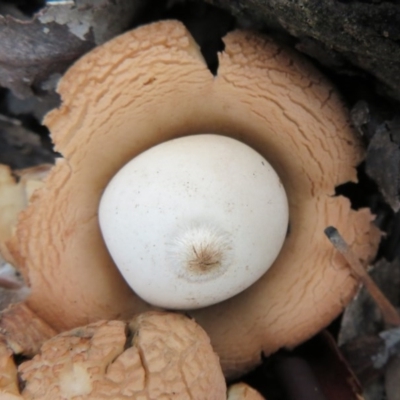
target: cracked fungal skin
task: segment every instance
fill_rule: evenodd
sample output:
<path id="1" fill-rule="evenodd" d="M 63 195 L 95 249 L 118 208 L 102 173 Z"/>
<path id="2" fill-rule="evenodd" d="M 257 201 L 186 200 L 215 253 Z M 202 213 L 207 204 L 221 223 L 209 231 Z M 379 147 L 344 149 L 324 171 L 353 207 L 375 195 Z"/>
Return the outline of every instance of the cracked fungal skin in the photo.
<path id="1" fill-rule="evenodd" d="M 26 400 L 58 400 L 74 398 L 89 400 L 114 399 L 112 400 L 133 399 L 139 400 L 162 399 L 222 400 L 226 398 L 226 386 L 218 358 L 212 349 L 208 336 L 194 321 L 180 314 L 152 312 L 139 315 L 128 323 L 120 321 L 101 321 L 63 333 L 47 341 L 33 359 L 20 365 L 18 371 L 24 386 L 22 397 Z"/>
<path id="2" fill-rule="evenodd" d="M 228 394 L 228 399 L 226 400 L 265 400 L 263 396 L 254 389 L 246 384 L 244 383 L 237 383 L 229 387 Z"/>
<path id="3" fill-rule="evenodd" d="M 7 345 L 6 340 L 4 336 L 0 334 L 0 399 L 5 400 L 17 400 L 20 398 L 18 384 L 17 369 L 14 362 L 13 355 L 13 351 Z"/>
<path id="4" fill-rule="evenodd" d="M 349 123 L 348 114 L 334 89 L 316 70 L 296 55 L 267 38 L 243 31 L 230 32 L 224 39 L 226 49 L 219 56 L 219 67 L 216 77 L 209 71 L 197 46 L 182 24 L 175 21 L 163 21 L 133 30 L 95 49 L 77 62 L 58 84 L 63 106 L 48 115 L 45 122 L 50 129 L 56 148 L 62 155 L 48 177 L 45 186 L 34 194 L 32 203 L 22 214 L 8 247 L 32 291 L 26 304 L 51 326 L 60 331 L 101 319 L 128 318 L 151 307 L 136 296 L 123 280 L 108 253 L 100 233 L 97 214 L 101 194 L 109 181 L 124 164 L 141 152 L 163 141 L 186 135 L 208 132 L 226 135 L 241 140 L 263 155 L 279 175 L 289 199 L 290 232 L 278 257 L 268 272 L 251 287 L 235 297 L 210 307 L 190 312 L 209 335 L 227 376 L 232 377 L 252 368 L 261 361 L 261 353 L 269 354 L 282 347 L 292 347 L 310 337 L 332 321 L 352 297 L 357 285 L 343 259 L 338 255 L 324 234 L 326 226 L 335 226 L 360 258 L 366 263 L 374 256 L 380 233 L 371 225 L 372 215 L 368 209 L 353 211 L 347 198 L 334 196 L 336 186 L 356 179 L 356 166 L 363 160 L 364 150 Z"/>

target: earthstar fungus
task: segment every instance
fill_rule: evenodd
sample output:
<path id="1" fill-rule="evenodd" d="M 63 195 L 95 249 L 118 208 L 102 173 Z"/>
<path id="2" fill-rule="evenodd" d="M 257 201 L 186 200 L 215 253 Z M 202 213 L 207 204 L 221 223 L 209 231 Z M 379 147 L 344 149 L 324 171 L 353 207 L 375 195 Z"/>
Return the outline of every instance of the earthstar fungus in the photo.
<path id="1" fill-rule="evenodd" d="M 213 351 L 209 338 L 202 328 L 192 320 L 180 314 L 153 312 L 137 315 L 130 322 L 116 321 L 100 321 L 62 333 L 50 339 L 43 344 L 38 354 L 31 360 L 23 362 L 18 368 L 18 378 L 23 384 L 20 398 L 26 400 L 45 399 L 58 400 L 74 398 L 93 400 L 106 398 L 121 399 L 143 399 L 180 398 L 221 400 L 226 398 L 226 384 L 217 355 Z M 10 366 L 7 371 L 6 385 L 2 386 L 0 381 L 0 396 L 8 393 L 16 395 L 16 371 Z M 0 363 L 2 360 L 2 348 L 0 342 Z"/>
<path id="2" fill-rule="evenodd" d="M 153 308 L 137 296 L 123 280 L 106 249 L 100 232 L 97 214 L 100 198 L 109 181 L 126 163 L 145 150 L 170 139 L 201 133 L 213 133 L 235 138 L 259 152 L 274 168 L 285 188 L 289 204 L 290 230 L 282 249 L 272 267 L 252 286 L 238 295 L 215 305 L 189 312 L 210 336 L 226 376 L 237 375 L 261 362 L 261 353 L 269 354 L 284 346 L 291 347 L 308 338 L 325 326 L 340 313 L 355 291 L 357 282 L 351 277 L 343 259 L 336 254 L 323 232 L 330 225 L 337 227 L 359 258 L 366 262 L 374 256 L 380 233 L 371 223 L 373 218 L 368 209 L 353 211 L 347 198 L 335 196 L 335 186 L 356 179 L 356 167 L 363 159 L 363 147 L 350 126 L 347 113 L 334 89 L 317 71 L 298 56 L 269 39 L 249 32 L 235 31 L 224 37 L 225 49 L 219 56 L 219 67 L 216 77 L 210 73 L 196 44 L 180 22 L 164 21 L 133 30 L 95 49 L 80 60 L 65 74 L 58 87 L 64 103 L 45 118 L 56 148 L 64 157 L 59 159 L 46 180 L 44 187 L 35 192 L 30 206 L 21 214 L 14 234 L 8 243 L 8 249 L 32 290 L 27 305 L 50 325 L 60 331 L 101 319 L 128 318 L 134 314 Z"/>

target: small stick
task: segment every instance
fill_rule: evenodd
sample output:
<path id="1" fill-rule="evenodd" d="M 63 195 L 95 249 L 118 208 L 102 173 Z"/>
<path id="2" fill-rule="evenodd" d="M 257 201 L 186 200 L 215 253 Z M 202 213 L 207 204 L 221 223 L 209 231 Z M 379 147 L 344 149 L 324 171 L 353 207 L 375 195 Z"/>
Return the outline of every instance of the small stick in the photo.
<path id="1" fill-rule="evenodd" d="M 396 326 L 400 326 L 400 316 L 396 309 L 389 301 L 375 283 L 363 266 L 360 261 L 339 233 L 337 229 L 331 226 L 326 228 L 324 232 L 333 245 L 344 257 L 350 266 L 353 273 L 361 282 L 366 288 L 377 304 L 381 311 L 385 322 L 390 325 Z"/>
<path id="2" fill-rule="evenodd" d="M 46 5 L 57 5 L 55 6 L 62 5 L 75 5 L 75 0 L 46 0 Z"/>
<path id="3" fill-rule="evenodd" d="M 20 283 L 6 278 L 0 277 L 0 288 L 13 290 L 20 289 L 24 286 Z"/>
<path id="4" fill-rule="evenodd" d="M 0 121 L 3 122 L 13 125 L 17 126 L 21 126 L 22 124 L 22 122 L 20 120 L 6 116 L 7 115 L 0 114 Z"/>

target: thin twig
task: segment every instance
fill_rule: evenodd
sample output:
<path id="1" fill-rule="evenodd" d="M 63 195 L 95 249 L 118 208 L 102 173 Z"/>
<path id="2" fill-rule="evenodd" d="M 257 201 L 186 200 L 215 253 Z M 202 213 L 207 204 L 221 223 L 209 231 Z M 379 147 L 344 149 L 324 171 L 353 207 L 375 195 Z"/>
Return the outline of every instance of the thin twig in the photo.
<path id="1" fill-rule="evenodd" d="M 6 278 L 0 277 L 0 288 L 13 290 L 20 289 L 24 286 L 20 283 Z"/>
<path id="2" fill-rule="evenodd" d="M 360 261 L 342 237 L 336 228 L 332 227 L 327 227 L 324 232 L 333 245 L 344 257 L 350 266 L 353 273 L 361 282 L 366 288 L 377 304 L 381 311 L 384 321 L 388 324 L 394 326 L 400 326 L 400 316 L 396 309 L 385 296 L 372 279 L 361 263 Z"/>
<path id="3" fill-rule="evenodd" d="M 20 120 L 6 116 L 7 115 L 0 114 L 0 121 L 3 122 L 16 126 L 21 126 L 22 124 L 22 122 Z"/>
<path id="4" fill-rule="evenodd" d="M 75 5 L 75 0 L 46 0 L 46 4 L 47 6 L 52 5 L 57 5 L 55 6 L 62 5 Z"/>

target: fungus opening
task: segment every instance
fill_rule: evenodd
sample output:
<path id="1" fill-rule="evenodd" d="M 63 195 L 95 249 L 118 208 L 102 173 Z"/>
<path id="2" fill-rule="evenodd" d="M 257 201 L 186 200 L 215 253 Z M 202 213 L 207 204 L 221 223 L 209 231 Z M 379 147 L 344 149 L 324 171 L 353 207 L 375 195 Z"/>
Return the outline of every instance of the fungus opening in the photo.
<path id="1" fill-rule="evenodd" d="M 181 234 L 177 236 L 175 240 L 168 245 L 171 246 L 170 259 L 171 264 L 177 264 L 179 272 L 178 276 L 189 281 L 209 280 L 224 273 L 232 261 L 232 245 L 230 235 L 208 224 L 208 225 L 189 227 L 183 230 Z"/>

